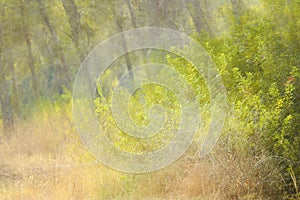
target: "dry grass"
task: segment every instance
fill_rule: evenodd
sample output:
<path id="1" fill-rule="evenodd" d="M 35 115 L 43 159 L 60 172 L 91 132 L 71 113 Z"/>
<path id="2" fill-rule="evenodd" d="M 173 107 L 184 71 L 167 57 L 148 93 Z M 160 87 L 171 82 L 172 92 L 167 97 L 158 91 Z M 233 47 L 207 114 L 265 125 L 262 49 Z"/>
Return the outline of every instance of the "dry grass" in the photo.
<path id="1" fill-rule="evenodd" d="M 0 148 L 0 199 L 98 199 L 206 199 L 280 199 L 280 193 L 276 187 L 279 180 L 275 170 L 267 165 L 258 164 L 259 159 L 233 152 L 221 147 L 217 148 L 210 156 L 202 160 L 191 158 L 192 153 L 188 153 L 182 158 L 169 167 L 153 173 L 136 175 L 126 174 L 109 169 L 96 162 L 81 144 L 72 124 L 71 117 L 63 113 L 53 111 L 51 115 L 44 112 L 30 121 L 18 123 L 9 141 L 1 141 Z M 271 176 L 266 176 L 271 173 Z"/>

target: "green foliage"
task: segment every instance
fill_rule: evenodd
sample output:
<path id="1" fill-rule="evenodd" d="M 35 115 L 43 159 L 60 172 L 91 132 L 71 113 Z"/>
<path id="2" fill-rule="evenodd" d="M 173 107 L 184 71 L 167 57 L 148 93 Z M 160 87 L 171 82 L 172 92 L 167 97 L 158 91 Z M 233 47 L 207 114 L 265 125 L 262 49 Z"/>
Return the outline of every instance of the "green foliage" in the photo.
<path id="1" fill-rule="evenodd" d="M 235 125 L 240 135 L 245 138 L 243 147 L 248 149 L 254 156 L 266 154 L 279 157 L 283 160 L 282 164 L 284 168 L 282 174 L 290 191 L 295 191 L 294 184 L 290 175 L 291 168 L 296 177 L 300 177 L 300 150 L 299 85 L 299 60 L 300 50 L 295 31 L 300 32 L 299 24 L 289 24 L 299 22 L 299 18 L 295 17 L 295 7 L 299 8 L 299 4 L 293 3 L 279 3 L 274 7 L 270 7 L 265 10 L 250 9 L 244 12 L 240 19 L 239 23 L 232 23 L 231 36 L 225 35 L 215 40 L 207 40 L 209 45 L 203 42 L 206 47 L 216 62 L 223 76 L 224 81 L 228 90 L 229 97 L 232 103 Z M 278 14 L 283 17 L 278 19 Z M 282 23 L 279 27 L 278 23 Z"/>
<path id="2" fill-rule="evenodd" d="M 300 52 L 298 36 L 294 31 L 300 32 L 299 24 L 295 24 L 291 25 L 291 23 L 299 23 L 299 18 L 294 16 L 300 13 L 295 14 L 296 7 L 300 8 L 293 0 L 291 3 L 281 4 L 277 2 L 276 7 L 270 7 L 265 10 L 255 8 L 246 10 L 241 14 L 239 23 L 232 22 L 229 36 L 227 33 L 217 38 L 209 38 L 204 36 L 196 37 L 196 40 L 209 52 L 216 64 L 223 78 L 232 105 L 233 113 L 232 121 L 229 125 L 229 129 L 239 131 L 236 136 L 244 138 L 239 140 L 241 151 L 245 150 L 255 157 L 261 155 L 269 155 L 280 158 L 280 168 L 285 168 L 281 173 L 287 184 L 285 185 L 292 193 L 295 192 L 295 185 L 292 179 L 290 170 L 293 169 L 294 177 L 300 177 L 300 104 L 299 59 Z M 169 55 L 168 62 L 178 70 L 193 87 L 196 92 L 200 105 L 205 105 L 204 102 L 208 103 L 209 92 L 205 89 L 205 83 L 191 65 L 181 58 L 173 58 Z M 283 17 L 278 19 L 278 14 Z M 278 23 L 282 23 L 279 27 Z"/>
<path id="3" fill-rule="evenodd" d="M 164 87 L 157 84 L 146 84 L 136 91 L 130 99 L 128 107 L 128 112 L 133 123 L 138 126 L 147 126 L 151 120 L 148 111 L 155 105 L 161 105 L 165 110 L 167 117 L 165 124 L 162 130 L 151 138 L 141 139 L 130 136 L 118 127 L 114 119 L 111 108 L 112 104 L 112 96 L 104 97 L 103 93 L 99 97 L 95 99 L 95 111 L 98 115 L 100 124 L 103 131 L 111 140 L 116 146 L 126 151 L 136 153 L 149 152 L 157 150 L 171 140 L 174 135 L 176 128 L 179 124 L 179 119 L 180 109 L 177 98 L 173 92 Z"/>

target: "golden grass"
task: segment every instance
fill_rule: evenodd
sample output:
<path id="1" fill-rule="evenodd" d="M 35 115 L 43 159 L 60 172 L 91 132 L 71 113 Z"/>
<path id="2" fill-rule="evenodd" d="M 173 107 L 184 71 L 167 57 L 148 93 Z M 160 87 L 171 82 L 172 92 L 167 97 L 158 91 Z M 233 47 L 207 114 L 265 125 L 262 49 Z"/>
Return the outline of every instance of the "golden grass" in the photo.
<path id="1" fill-rule="evenodd" d="M 245 157 L 231 151 L 219 145 L 211 155 L 201 160 L 193 156 L 192 150 L 172 165 L 164 169 L 147 174 L 132 175 L 112 170 L 95 161 L 80 142 L 73 125 L 71 116 L 59 111 L 42 112 L 31 120 L 27 122 L 18 122 L 9 141 L 2 140 L 0 144 L 0 199 L 16 200 L 21 199 L 120 199 L 248 199 L 280 199 L 280 193 L 276 187 L 278 181 L 276 172 L 266 179 L 266 175 L 275 169 L 268 169 L 264 166 L 257 166 L 257 160 L 249 156 Z M 271 195 L 265 197 L 266 193 Z"/>

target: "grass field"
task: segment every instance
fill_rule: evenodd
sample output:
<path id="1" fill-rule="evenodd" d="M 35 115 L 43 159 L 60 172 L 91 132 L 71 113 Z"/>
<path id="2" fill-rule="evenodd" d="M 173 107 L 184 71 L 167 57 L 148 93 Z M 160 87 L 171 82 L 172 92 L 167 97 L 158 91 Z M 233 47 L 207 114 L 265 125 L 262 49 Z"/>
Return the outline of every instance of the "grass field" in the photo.
<path id="1" fill-rule="evenodd" d="M 236 147 L 225 145 L 229 143 L 230 136 L 223 137 L 212 153 L 204 159 L 197 158 L 197 144 L 193 145 L 187 153 L 170 166 L 158 171 L 146 174 L 127 174 L 113 170 L 96 161 L 82 144 L 76 132 L 70 115 L 53 108 L 51 112 L 47 111 L 41 112 L 28 121 L 17 122 L 11 138 L 1 141 L 0 148 L 0 199 L 123 199 L 254 199 L 279 199 L 283 196 L 277 186 L 280 182 L 279 169 L 270 164 L 272 160 L 267 157 L 255 158 L 241 152 Z"/>

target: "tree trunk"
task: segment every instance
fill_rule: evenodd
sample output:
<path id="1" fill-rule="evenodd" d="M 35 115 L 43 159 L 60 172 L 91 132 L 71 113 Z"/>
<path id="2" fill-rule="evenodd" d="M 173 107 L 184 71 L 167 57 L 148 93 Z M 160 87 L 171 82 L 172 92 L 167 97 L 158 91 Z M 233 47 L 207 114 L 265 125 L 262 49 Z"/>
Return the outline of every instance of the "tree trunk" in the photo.
<path id="1" fill-rule="evenodd" d="M 241 0 L 230 0 L 231 2 L 232 9 L 235 19 L 237 23 L 240 23 L 240 18 L 241 12 L 240 14 L 241 10 Z"/>
<path id="2" fill-rule="evenodd" d="M 133 7 L 131 3 L 131 0 L 125 0 L 126 2 L 127 7 L 128 7 L 132 23 L 134 29 L 140 28 L 139 27 L 139 26 L 137 22 L 137 20 Z M 148 55 L 147 52 L 151 50 L 149 49 L 142 49 L 141 51 L 140 60 L 140 64 L 142 64 L 146 63 L 148 59 Z M 137 38 L 140 39 L 141 37 L 140 33 L 139 32 L 138 30 L 137 33 Z M 140 42 L 142 41 L 137 41 Z"/>
<path id="3" fill-rule="evenodd" d="M 22 18 L 22 30 L 24 33 L 24 37 L 26 46 L 27 56 L 27 63 L 30 70 L 31 75 L 32 79 L 32 85 L 35 97 L 36 96 L 38 96 L 38 83 L 35 68 L 35 61 L 32 52 L 32 45 L 30 39 L 29 33 L 29 29 L 24 18 Z M 21 9 L 21 15 L 24 16 L 25 16 L 24 6 L 22 4 Z"/>
<path id="4" fill-rule="evenodd" d="M 138 26 L 135 14 L 133 10 L 133 8 L 131 4 L 131 1 L 129 0 L 125 0 L 130 13 L 131 19 L 133 26 L 135 29 L 139 27 Z"/>
<path id="5" fill-rule="evenodd" d="M 77 9 L 77 7 L 74 1 L 75 0 L 62 0 L 62 2 L 65 12 L 67 16 L 71 31 L 71 36 L 73 43 L 79 54 L 79 59 L 81 63 L 84 60 L 85 56 L 84 47 L 84 43 L 82 35 L 82 29 L 80 19 L 80 15 Z"/>
<path id="6" fill-rule="evenodd" d="M 59 59 L 62 65 L 61 67 L 58 67 L 58 72 L 60 79 L 60 83 L 65 85 L 68 89 L 71 89 L 71 80 L 67 64 L 66 63 L 65 58 L 63 54 L 62 49 L 60 45 L 59 40 L 55 31 L 52 25 L 46 12 L 46 10 L 41 0 L 38 0 L 40 11 L 40 13 L 44 22 L 48 29 L 51 34 L 53 42 L 54 42 L 54 51 L 52 51 L 55 57 Z"/>
<path id="7" fill-rule="evenodd" d="M 17 116 L 18 115 L 21 113 L 22 107 L 20 101 L 20 95 L 18 91 L 16 80 L 16 75 L 15 71 L 14 60 L 11 58 L 12 59 L 8 60 L 8 67 L 12 77 L 11 86 L 11 92 L 12 90 L 11 99 L 11 106 L 14 110 Z"/>
<path id="8" fill-rule="evenodd" d="M 115 21 L 117 28 L 118 32 L 121 33 L 123 32 L 123 23 L 122 16 L 119 16 L 116 11 L 114 6 L 117 4 L 113 5 L 114 2 L 112 2 L 111 5 L 111 7 Z M 127 53 L 124 55 L 127 69 L 129 73 L 130 78 L 134 78 L 134 76 L 132 72 L 132 66 L 130 58 L 128 54 L 129 53 Z M 125 36 L 123 35 L 125 34 L 121 34 L 122 39 L 121 44 L 124 51 L 126 52 L 128 52 L 128 50 Z"/>
<path id="9" fill-rule="evenodd" d="M 30 39 L 27 30 L 25 33 L 25 39 L 27 51 L 27 61 L 31 74 L 32 80 L 32 84 L 35 95 L 36 97 L 38 94 L 38 83 L 35 68 L 35 63 L 34 58 L 32 54 L 32 47 Z"/>
<path id="10" fill-rule="evenodd" d="M 2 56 L 2 52 L 0 48 L 0 99 L 3 127 L 5 139 L 10 137 L 10 132 L 13 128 L 14 123 L 13 116 L 10 99 L 11 99 L 9 92 L 8 84 L 6 79 L 3 61 Z M 1 49 L 2 38 L 0 32 L 0 47 Z"/>
<path id="11" fill-rule="evenodd" d="M 209 23 L 207 20 L 207 16 L 205 11 L 204 10 L 204 6 L 207 10 L 207 6 L 205 1 L 203 0 L 203 6 L 201 1 L 201 3 L 200 4 L 199 0 L 185 0 L 185 4 L 193 22 L 197 32 L 200 34 L 204 32 L 211 34 Z"/>

